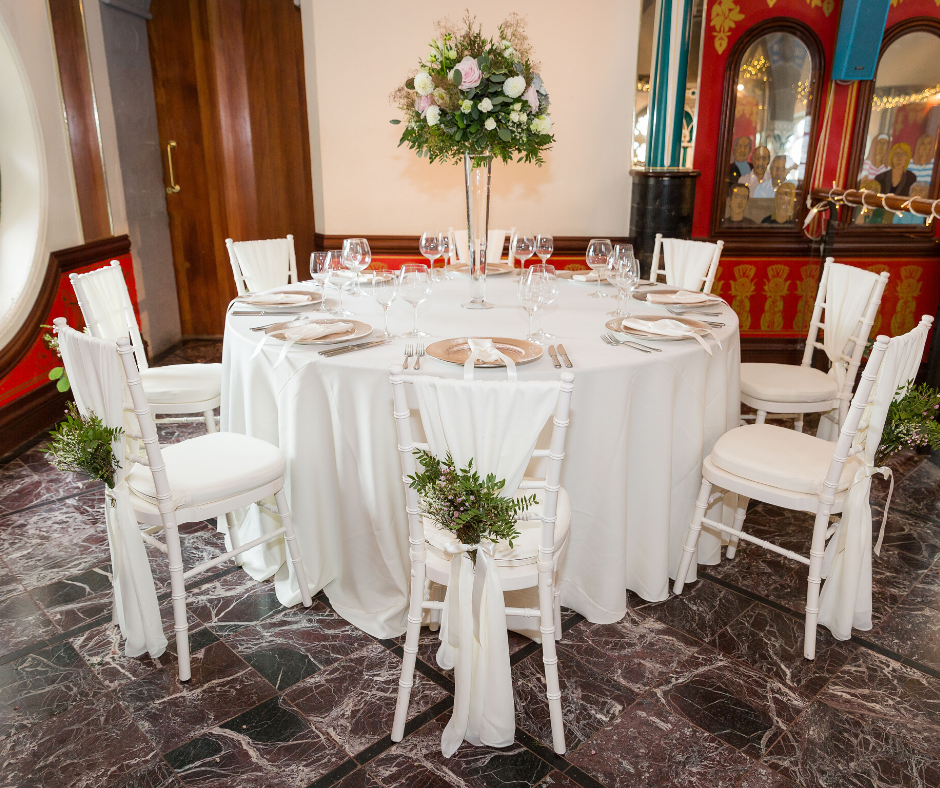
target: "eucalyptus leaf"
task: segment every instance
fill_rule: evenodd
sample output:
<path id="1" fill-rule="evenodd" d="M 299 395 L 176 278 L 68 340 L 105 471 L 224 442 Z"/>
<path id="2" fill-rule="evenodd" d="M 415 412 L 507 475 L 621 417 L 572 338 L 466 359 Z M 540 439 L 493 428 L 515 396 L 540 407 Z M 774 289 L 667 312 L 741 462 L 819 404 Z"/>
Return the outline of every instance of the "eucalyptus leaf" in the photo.
<path id="1" fill-rule="evenodd" d="M 64 367 L 57 367 L 50 370 L 47 377 L 51 380 L 58 380 L 63 376 L 64 372 Z"/>
<path id="2" fill-rule="evenodd" d="M 405 85 L 406 89 L 410 90 L 414 90 L 415 89 L 414 78 L 410 78 L 406 81 Z"/>
<path id="3" fill-rule="evenodd" d="M 401 123 L 401 120 L 399 119 L 394 119 L 390 120 L 390 123 L 394 125 L 397 125 Z"/>
<path id="4" fill-rule="evenodd" d="M 511 138 L 511 134 L 509 130 L 504 127 L 500 127 L 497 131 L 500 138 L 504 141 L 508 142 Z"/>
<path id="5" fill-rule="evenodd" d="M 462 74 L 456 67 L 451 71 L 450 78 L 454 85 L 459 87 L 462 82 Z"/>
<path id="6" fill-rule="evenodd" d="M 496 73 L 492 73 L 489 78 L 491 82 L 504 82 L 507 78 L 505 74 Z"/>
<path id="7" fill-rule="evenodd" d="M 462 139 L 463 133 L 463 129 L 459 129 L 456 133 L 455 138 L 455 140 L 459 141 Z"/>
<path id="8" fill-rule="evenodd" d="M 59 392 L 67 392 L 70 388 L 70 383 L 66 375 L 57 380 L 56 387 Z"/>

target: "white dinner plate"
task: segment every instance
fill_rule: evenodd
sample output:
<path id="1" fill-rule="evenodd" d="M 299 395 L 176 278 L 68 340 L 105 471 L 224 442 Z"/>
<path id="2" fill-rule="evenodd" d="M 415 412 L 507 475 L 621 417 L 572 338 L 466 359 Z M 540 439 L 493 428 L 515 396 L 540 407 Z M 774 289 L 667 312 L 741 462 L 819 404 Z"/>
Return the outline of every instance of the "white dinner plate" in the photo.
<path id="1" fill-rule="evenodd" d="M 242 309 L 256 309 L 268 311 L 306 309 L 317 306 L 322 300 L 322 294 L 313 290 L 310 286 L 291 285 L 272 289 L 263 293 L 250 294 L 249 296 L 240 296 L 235 299 L 233 305 Z M 254 296 L 261 299 L 266 295 L 274 294 L 285 294 L 292 297 L 290 303 L 272 304 L 257 303 L 251 300 Z"/>
<path id="2" fill-rule="evenodd" d="M 585 275 L 591 273 L 591 270 L 566 270 L 556 271 L 556 277 L 561 280 L 567 281 L 573 284 L 588 287 L 597 287 L 597 281 L 591 281 L 584 282 L 573 279 L 574 275 Z M 601 286 L 610 286 L 610 283 L 602 275 L 601 282 Z"/>
<path id="3" fill-rule="evenodd" d="M 606 328 L 621 337 L 627 339 L 642 339 L 646 341 L 680 341 L 693 338 L 660 335 L 622 326 L 623 318 L 613 318 L 605 323 Z M 648 321 L 673 320 L 686 325 L 700 335 L 707 335 L 711 333 L 710 328 L 703 322 L 689 318 L 676 316 L 644 315 L 636 318 Z"/>
<path id="4" fill-rule="evenodd" d="M 508 274 L 515 270 L 511 265 L 499 263 L 486 263 L 486 276 L 494 276 Z M 469 265 L 465 264 L 454 264 L 456 265 L 446 266 L 443 270 L 457 274 L 467 276 L 470 274 Z M 442 270 L 438 268 L 434 270 Z"/>
<path id="5" fill-rule="evenodd" d="M 364 338 L 370 335 L 373 330 L 372 326 L 361 321 L 342 318 L 323 318 L 304 322 L 309 323 L 331 324 L 340 323 L 352 323 L 352 328 L 342 333 L 332 334 L 315 339 L 297 340 L 296 345 L 312 345 L 331 344 Z M 281 341 L 287 341 L 284 335 L 285 327 L 266 331 L 267 335 Z"/>
<path id="6" fill-rule="evenodd" d="M 704 307 L 716 306 L 726 304 L 720 297 L 712 295 L 708 295 L 705 300 L 697 304 L 658 304 L 648 301 L 647 297 L 650 293 L 665 294 L 671 294 L 679 292 L 680 288 L 664 286 L 653 288 L 645 288 L 633 291 L 632 298 L 645 304 L 650 306 L 663 307 L 671 306 L 680 309 L 698 309 Z"/>

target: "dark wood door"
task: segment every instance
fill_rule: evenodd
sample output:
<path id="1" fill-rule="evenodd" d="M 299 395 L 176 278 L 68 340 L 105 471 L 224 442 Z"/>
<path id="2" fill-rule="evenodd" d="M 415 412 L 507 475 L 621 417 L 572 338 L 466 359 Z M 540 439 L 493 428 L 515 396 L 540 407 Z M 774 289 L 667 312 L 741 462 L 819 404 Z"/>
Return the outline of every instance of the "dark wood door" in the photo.
<path id="1" fill-rule="evenodd" d="M 313 206 L 300 13 L 291 0 L 153 0 L 148 31 L 166 186 L 171 186 L 167 144 L 176 143 L 172 150 L 173 177 L 180 190 L 166 194 L 183 334 L 190 336 L 222 334 L 225 308 L 236 291 L 224 241 L 272 238 L 293 234 L 300 271 L 314 246 Z"/>

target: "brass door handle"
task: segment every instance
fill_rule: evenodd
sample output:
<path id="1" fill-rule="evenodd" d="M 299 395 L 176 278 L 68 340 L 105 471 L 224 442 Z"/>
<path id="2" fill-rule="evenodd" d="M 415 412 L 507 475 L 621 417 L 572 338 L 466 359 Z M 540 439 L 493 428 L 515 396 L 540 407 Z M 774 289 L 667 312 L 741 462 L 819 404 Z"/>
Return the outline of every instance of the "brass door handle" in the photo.
<path id="1" fill-rule="evenodd" d="M 176 148 L 178 144 L 172 140 L 167 143 L 167 156 L 170 181 L 170 185 L 166 187 L 166 194 L 174 194 L 179 192 L 181 187 L 175 182 L 174 172 L 173 167 L 172 150 Z"/>

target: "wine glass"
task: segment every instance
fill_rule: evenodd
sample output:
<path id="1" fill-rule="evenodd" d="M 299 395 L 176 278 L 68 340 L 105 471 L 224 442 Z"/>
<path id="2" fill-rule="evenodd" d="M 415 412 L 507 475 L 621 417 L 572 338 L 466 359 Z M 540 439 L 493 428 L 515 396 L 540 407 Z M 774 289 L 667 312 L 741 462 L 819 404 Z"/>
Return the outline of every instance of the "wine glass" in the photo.
<path id="1" fill-rule="evenodd" d="M 348 238 L 343 241 L 342 258 L 343 265 L 348 269 L 354 272 L 352 295 L 358 297 L 363 295 L 359 281 L 359 274 L 371 264 L 371 252 L 368 242 L 365 238 Z"/>
<path id="2" fill-rule="evenodd" d="M 326 294 L 325 281 L 328 274 L 328 270 L 329 252 L 323 251 L 315 252 L 311 253 L 310 262 L 310 273 L 315 289 L 319 290 L 322 296 L 318 309 L 323 312 L 326 308 Z"/>
<path id="3" fill-rule="evenodd" d="M 590 268 L 594 271 L 597 277 L 597 287 L 594 293 L 589 294 L 589 297 L 602 298 L 608 297 L 606 293 L 601 292 L 601 278 L 608 265 L 609 259 L 613 251 L 613 247 L 610 239 L 592 239 L 589 243 L 586 250 L 586 262 Z"/>
<path id="4" fill-rule="evenodd" d="M 550 258 L 553 252 L 553 237 L 550 235 L 538 235 L 536 238 L 536 243 L 535 252 L 543 265 Z"/>
<path id="5" fill-rule="evenodd" d="M 403 336 L 417 338 L 430 336 L 425 332 L 419 331 L 417 327 L 417 315 L 418 305 L 427 299 L 431 292 L 431 281 L 428 266 L 421 264 L 408 263 L 401 267 L 399 278 L 399 295 L 414 307 L 414 328 Z"/>
<path id="6" fill-rule="evenodd" d="M 555 336 L 542 330 L 542 321 L 543 307 L 553 302 L 557 296 L 559 289 L 555 268 L 550 265 L 541 263 L 530 266 L 526 271 L 527 275 L 536 279 L 541 293 L 541 300 L 537 310 L 538 318 L 538 328 L 532 335 L 534 341 L 540 344 L 545 340 L 551 339 Z"/>
<path id="7" fill-rule="evenodd" d="M 529 328 L 527 337 L 528 341 L 537 342 L 533 332 L 533 319 L 534 315 L 541 305 L 543 296 L 540 275 L 533 276 L 527 271 L 523 270 L 517 286 L 517 298 L 529 317 L 528 324 Z"/>
<path id="8" fill-rule="evenodd" d="M 513 255 L 520 260 L 520 267 L 524 272 L 525 268 L 525 261 L 529 259 L 535 252 L 535 237 L 531 235 L 527 236 L 519 234 L 514 238 L 512 246 Z"/>
<path id="9" fill-rule="evenodd" d="M 617 265 L 608 270 L 607 278 L 609 282 L 618 289 L 618 301 L 617 310 L 608 314 L 617 317 L 625 317 L 630 316 L 624 305 L 635 289 L 639 281 L 639 263 L 632 255 L 624 250 L 617 260 Z"/>
<path id="10" fill-rule="evenodd" d="M 442 271 L 444 279 L 448 278 L 446 271 L 447 262 L 452 250 L 451 249 L 451 239 L 449 233 L 439 233 L 439 248 L 442 258 Z"/>
<path id="11" fill-rule="evenodd" d="M 383 309 L 384 317 L 384 331 L 377 336 L 388 339 L 397 337 L 389 331 L 388 322 L 388 309 L 398 294 L 398 279 L 393 272 L 379 272 L 373 274 L 372 278 L 367 284 L 367 291 Z"/>
<path id="12" fill-rule="evenodd" d="M 442 255 L 441 244 L 441 234 L 425 231 L 422 235 L 419 242 L 419 249 L 422 255 L 428 259 L 430 267 L 430 275 L 432 279 L 437 279 L 434 265 L 434 261 Z"/>
<path id="13" fill-rule="evenodd" d="M 344 290 L 352 284 L 343 274 L 345 273 L 344 256 L 342 250 L 330 250 L 327 254 L 326 275 L 324 282 L 324 293 L 327 286 L 331 285 L 339 291 L 339 304 L 330 313 L 339 317 L 351 317 L 355 314 L 345 309 L 343 301 Z"/>

